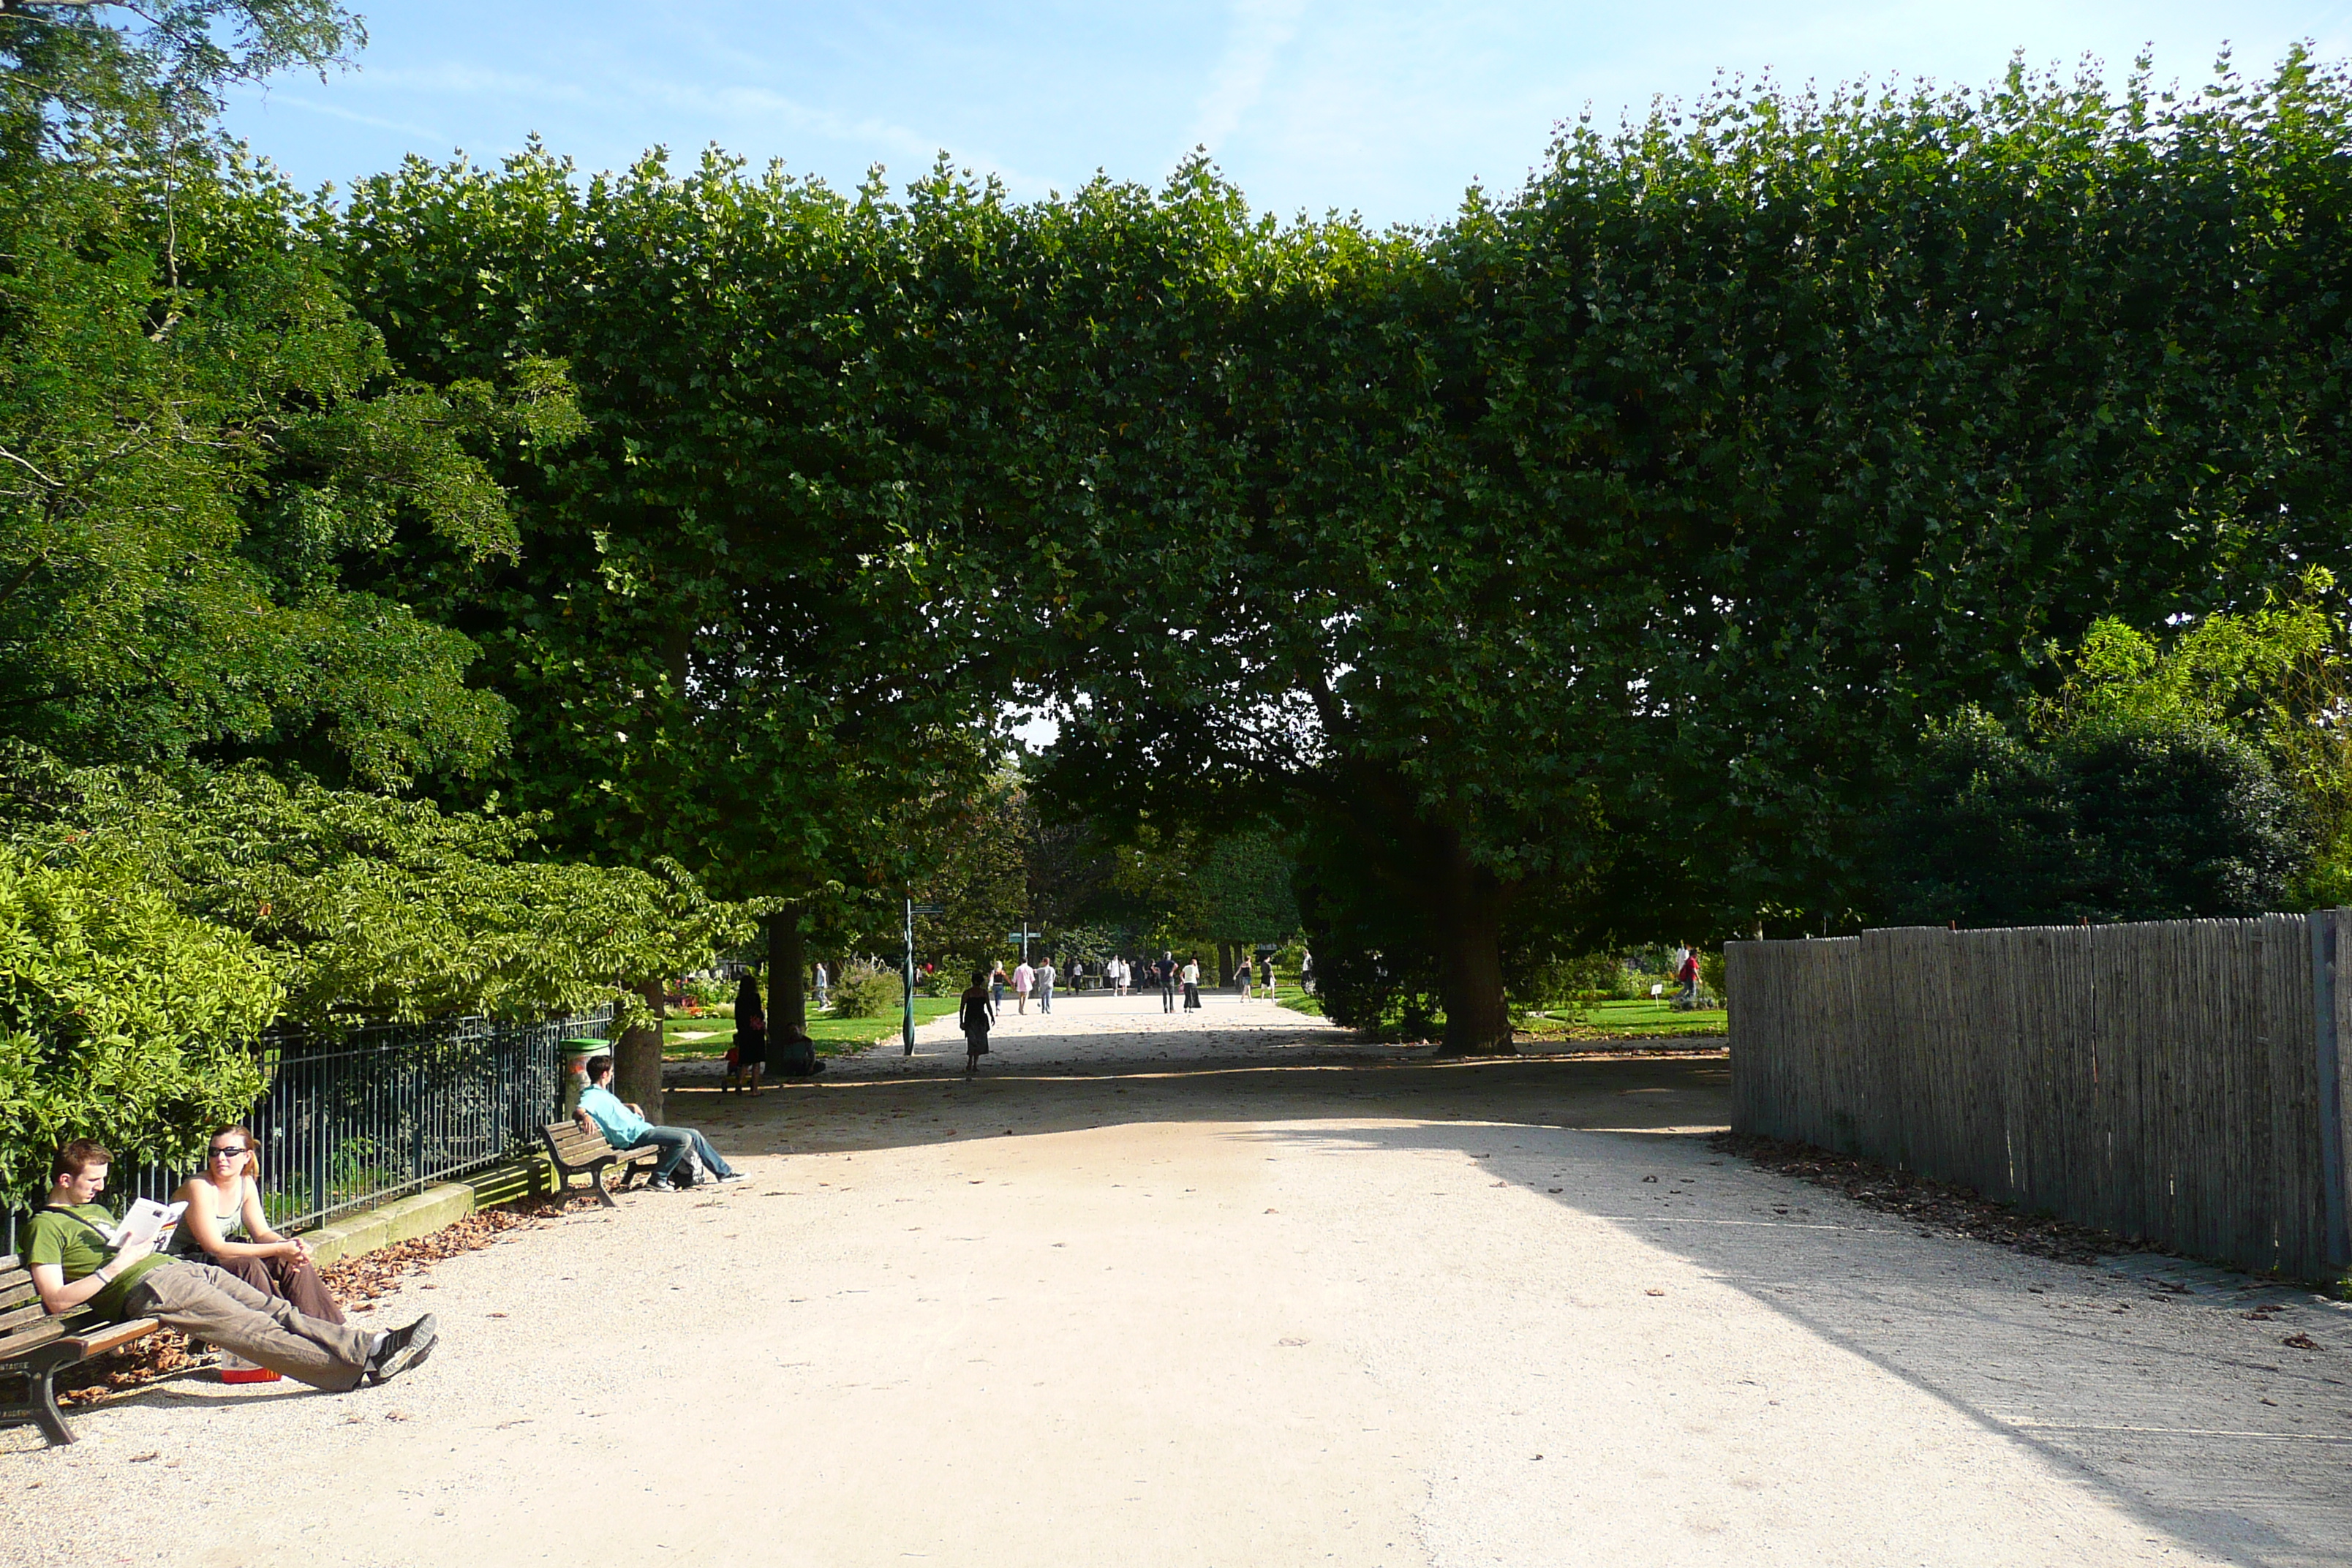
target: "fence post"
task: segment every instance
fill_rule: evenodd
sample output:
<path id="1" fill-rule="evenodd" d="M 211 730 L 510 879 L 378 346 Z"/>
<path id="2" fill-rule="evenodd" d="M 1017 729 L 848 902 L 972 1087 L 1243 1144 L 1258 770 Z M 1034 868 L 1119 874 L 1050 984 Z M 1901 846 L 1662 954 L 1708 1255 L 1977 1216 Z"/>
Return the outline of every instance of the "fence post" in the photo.
<path id="1" fill-rule="evenodd" d="M 2336 1269 L 2352 1262 L 2352 1232 L 2347 1232 L 2346 1157 L 2336 990 L 2338 910 L 2314 910 L 2307 918 L 2312 943 L 2312 978 L 2317 1068 L 2323 1195 L 2323 1261 Z"/>

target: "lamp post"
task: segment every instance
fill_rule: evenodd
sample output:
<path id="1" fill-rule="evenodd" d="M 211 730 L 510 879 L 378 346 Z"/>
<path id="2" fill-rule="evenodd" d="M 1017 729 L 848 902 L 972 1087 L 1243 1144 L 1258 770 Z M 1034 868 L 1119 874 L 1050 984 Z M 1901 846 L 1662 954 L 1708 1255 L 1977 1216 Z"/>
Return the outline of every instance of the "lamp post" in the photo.
<path id="1" fill-rule="evenodd" d="M 917 914 L 938 915 L 944 912 L 942 906 L 932 904 L 916 904 L 910 899 L 906 902 L 904 958 L 902 971 L 902 1055 L 911 1056 L 914 1046 L 914 1018 L 912 994 L 915 984 L 915 955 L 912 920 Z"/>

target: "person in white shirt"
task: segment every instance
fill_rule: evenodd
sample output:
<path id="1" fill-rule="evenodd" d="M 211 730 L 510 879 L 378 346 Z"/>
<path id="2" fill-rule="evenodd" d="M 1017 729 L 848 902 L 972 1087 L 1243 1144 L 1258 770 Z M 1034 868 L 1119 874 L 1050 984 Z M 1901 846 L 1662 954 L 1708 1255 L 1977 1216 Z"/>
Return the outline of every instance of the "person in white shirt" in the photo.
<path id="1" fill-rule="evenodd" d="M 1041 1013 L 1051 1014 L 1056 972 L 1053 960 L 1047 955 L 1035 972 L 1034 978 L 1039 997 Z"/>
<path id="2" fill-rule="evenodd" d="M 1181 969 L 1181 977 L 1183 984 L 1183 1005 L 1186 1009 L 1199 1009 L 1202 1005 L 1198 987 L 1200 976 L 1200 970 L 1197 960 L 1188 957 Z"/>
<path id="3" fill-rule="evenodd" d="M 1110 961 L 1110 974 L 1117 995 L 1123 996 L 1128 995 L 1130 978 L 1130 965 L 1122 956 L 1114 955 Z"/>
<path id="4" fill-rule="evenodd" d="M 1025 1014 L 1027 998 L 1034 982 L 1036 973 L 1024 959 L 1013 971 L 1012 978 L 1019 1013 Z"/>
<path id="5" fill-rule="evenodd" d="M 814 965 L 814 991 L 820 1012 L 829 1007 L 829 975 L 825 965 L 821 961 Z"/>

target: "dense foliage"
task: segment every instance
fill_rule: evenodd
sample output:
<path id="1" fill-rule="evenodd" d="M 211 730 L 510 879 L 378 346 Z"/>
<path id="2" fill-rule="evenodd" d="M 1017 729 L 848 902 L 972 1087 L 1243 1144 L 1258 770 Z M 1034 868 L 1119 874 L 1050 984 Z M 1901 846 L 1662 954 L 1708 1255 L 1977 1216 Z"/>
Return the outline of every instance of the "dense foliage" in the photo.
<path id="1" fill-rule="evenodd" d="M 1098 192 L 1017 227 L 975 197 L 969 226 L 1006 257 L 950 315 L 971 362 L 1008 364 L 986 432 L 1018 431 L 971 464 L 1009 475 L 1003 562 L 1029 561 L 1039 667 L 1075 710 L 1056 784 L 1084 801 L 1286 802 L 1331 841 L 1318 958 L 1430 971 L 1455 1049 L 1500 1043 L 1509 953 L 1548 961 L 1598 936 L 1848 921 L 1879 897 L 1872 830 L 1927 721 L 1974 702 L 2011 716 L 2056 687 L 2049 652 L 2106 616 L 2140 627 L 2241 607 L 2345 550 L 2344 216 L 2352 191 L 2344 78 L 2296 58 L 2266 85 L 2228 79 L 2198 96 L 2016 77 L 1995 89 L 1814 100 L 1738 92 L 1611 137 L 1576 127 L 1528 193 L 1408 245 L 1331 229 L 1269 232 L 1196 175 L 1152 205 Z"/>
<path id="2" fill-rule="evenodd" d="M 2094 623 L 2080 649 L 2060 660 L 2066 678 L 2054 698 L 2032 703 L 2010 724 L 1974 706 L 1931 726 L 1885 829 L 1886 912 L 1898 919 L 1975 925 L 2236 915 L 2343 901 L 2352 879 L 2352 841 L 2347 841 L 2346 701 L 2339 670 L 2347 629 L 2324 607 L 2334 580 L 2316 570 L 2256 611 L 2203 616 L 2159 638 L 2108 618 Z"/>
<path id="3" fill-rule="evenodd" d="M 888 204 L 770 174 L 753 179 L 716 157 L 681 176 L 656 156 L 620 174 L 580 180 L 561 162 L 533 152 L 494 172 L 411 163 L 355 190 L 341 240 L 351 289 L 404 370 L 439 386 L 499 376 L 504 366 L 552 355 L 571 364 L 589 434 L 551 462 L 523 452 L 500 471 L 513 494 L 520 551 L 486 562 L 413 527 L 380 587 L 474 637 L 485 656 L 475 678 L 516 710 L 510 752 L 466 792 L 497 788 L 515 807 L 548 814 L 548 840 L 562 852 L 642 865 L 673 857 L 719 892 L 787 901 L 769 945 L 777 973 L 799 971 L 803 932 L 833 950 L 885 949 L 909 889 L 928 894 L 932 854 L 987 790 L 995 733 L 971 638 L 929 610 L 938 505 L 917 460 L 926 428 L 958 417 L 941 389 L 909 375 L 894 351 L 918 331 Z M 778 1022 L 790 1030 L 800 992 L 786 987 Z"/>
<path id="4" fill-rule="evenodd" d="M 1860 920 L 2218 912 L 2352 892 L 2352 812 L 2330 568 L 2344 565 L 2352 85 L 2298 54 L 2260 84 L 2227 73 L 2196 94 L 2015 74 L 1991 89 L 1809 96 L 1738 89 L 1610 134 L 1571 126 L 1528 189 L 1424 233 L 1266 220 L 1199 163 L 1156 192 L 1107 182 L 1026 205 L 942 165 L 898 199 L 706 160 L 586 177 L 535 147 L 496 170 L 408 163 L 329 212 L 203 142 L 111 114 L 89 31 L 15 34 L 11 102 L 44 104 L 0 191 L 0 731 L 88 763 L 254 768 L 78 795 L 110 848 L 42 841 L 55 867 L 136 868 L 179 908 L 278 953 L 298 1009 L 530 1005 L 731 929 L 692 889 L 770 900 L 769 955 L 887 950 L 906 895 L 949 906 L 922 934 L 940 951 L 992 943 L 1007 914 L 1232 942 L 1305 921 L 1339 1014 L 1444 1016 L 1449 1049 L 1507 1048 L 1512 1013 L 1598 947 Z M 310 0 L 251 4 L 254 47 L 331 61 L 349 24 Z M 1062 717 L 1062 739 L 1016 811 L 997 769 L 1007 715 L 1034 703 Z M 175 69 L 169 47 L 118 41 L 124 80 Z"/>
<path id="5" fill-rule="evenodd" d="M 46 1180 L 47 1153 L 67 1136 L 94 1136 L 127 1154 L 186 1155 L 214 1126 L 245 1113 L 260 1090 L 260 1071 L 249 1042 L 278 1012 L 283 994 L 277 966 L 252 939 L 184 913 L 159 890 L 106 867 L 53 865 L 15 845 L 0 845 L 0 1193 L 29 1193 Z"/>
<path id="6" fill-rule="evenodd" d="M 0 1181 L 29 1173 L 62 1130 L 99 1136 L 130 1160 L 181 1157 L 213 1124 L 245 1113 L 260 1088 L 254 1040 L 273 1023 L 331 1029 L 356 1022 L 485 1014 L 541 1018 L 616 1002 L 625 1016 L 646 983 L 682 973 L 751 931 L 751 910 L 710 900 L 675 866 L 649 871 L 533 858 L 534 822 L 509 816 L 445 814 L 430 803 L 281 782 L 256 765 L 167 776 L 125 769 L 71 769 L 18 747 L 0 763 L 0 940 L 7 952 L 0 998 Z"/>
<path id="7" fill-rule="evenodd" d="M 326 212 L 226 152 L 176 148 L 168 166 L 102 144 L 13 169 L 0 180 L 0 731 L 86 763 L 265 755 L 370 785 L 402 785 L 425 771 L 478 772 L 505 743 L 506 707 L 465 681 L 475 650 L 467 638 L 404 601 L 353 585 L 352 574 L 413 526 L 467 560 L 511 558 L 519 545 L 501 492 L 468 446 L 560 441 L 578 427 L 560 366 L 539 361 L 503 366 L 498 378 L 426 388 L 394 375 L 376 332 L 354 318 L 333 279 L 321 236 Z"/>

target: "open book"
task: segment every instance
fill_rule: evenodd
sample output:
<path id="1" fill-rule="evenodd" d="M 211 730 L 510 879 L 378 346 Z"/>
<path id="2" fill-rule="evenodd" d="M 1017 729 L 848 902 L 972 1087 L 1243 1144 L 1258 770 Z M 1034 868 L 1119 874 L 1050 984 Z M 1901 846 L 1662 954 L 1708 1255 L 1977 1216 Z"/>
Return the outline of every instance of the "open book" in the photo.
<path id="1" fill-rule="evenodd" d="M 167 1245 L 186 1205 L 184 1202 L 175 1202 L 166 1205 L 143 1197 L 134 1202 L 121 1222 L 114 1229 L 110 1241 L 118 1248 L 127 1246 L 152 1243 L 160 1249 Z"/>

